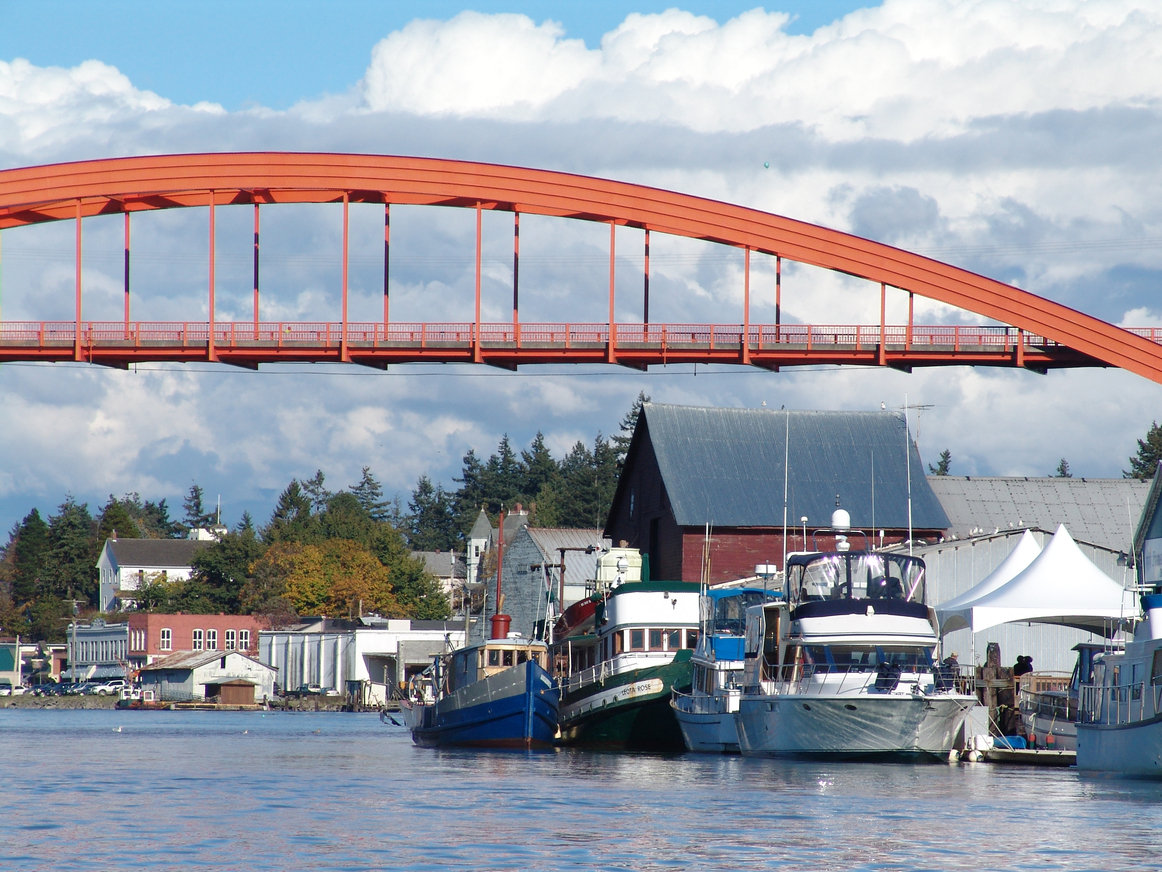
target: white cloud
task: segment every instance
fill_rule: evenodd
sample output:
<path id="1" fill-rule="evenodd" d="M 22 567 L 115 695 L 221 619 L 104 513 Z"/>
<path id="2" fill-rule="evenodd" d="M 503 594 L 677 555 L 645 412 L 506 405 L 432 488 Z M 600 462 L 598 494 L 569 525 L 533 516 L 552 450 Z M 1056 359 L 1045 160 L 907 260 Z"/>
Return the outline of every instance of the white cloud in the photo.
<path id="1" fill-rule="evenodd" d="M 1162 121 L 1162 8 L 1126 0 L 889 0 L 805 36 L 786 34 L 786 14 L 757 9 L 723 23 L 679 10 L 630 15 L 591 50 L 550 21 L 465 12 L 448 21 L 416 21 L 379 41 L 351 94 L 299 104 L 287 112 L 179 105 L 136 86 L 114 67 L 95 59 L 69 69 L 0 60 L 0 160 L 7 166 L 138 153 L 253 149 L 380 152 L 474 159 L 605 176 L 740 203 L 847 230 L 969 268 L 1129 327 L 1160 324 L 1156 290 L 1162 274 L 1162 175 L 1155 171 Z M 934 406 L 915 420 L 926 459 L 950 449 L 955 473 L 1045 475 L 1065 456 L 1076 475 L 1117 475 L 1158 407 L 1159 386 L 1117 371 L 1057 372 L 1043 377 L 1012 370 L 716 370 L 669 367 L 647 374 L 601 369 L 506 374 L 472 367 L 271 367 L 257 374 L 204 366 L 123 373 L 79 367 L 2 366 L 0 506 L 10 525 L 34 502 L 50 510 L 70 491 L 97 501 L 130 490 L 177 505 L 193 479 L 262 522 L 287 481 L 323 469 L 332 488 L 353 483 L 368 464 L 390 492 L 409 490 L 420 473 L 449 485 L 469 448 L 486 458 L 505 432 L 519 450 L 541 429 L 555 455 L 615 428 L 640 389 L 659 401 L 713 405 L 867 409 L 910 401 Z M 472 320 L 473 222 L 459 211 L 392 207 L 392 307 L 394 320 Z M 521 309 L 524 320 L 601 321 L 607 313 L 607 229 L 570 220 L 522 218 Z M 263 318 L 336 320 L 338 223 L 327 207 L 270 207 L 263 212 Z M 134 218 L 133 317 L 154 320 L 204 319 L 206 310 L 205 215 L 196 209 Z M 743 318 L 740 252 L 652 237 L 651 321 L 738 323 Z M 13 319 L 72 318 L 74 277 L 69 226 L 3 232 L 3 317 Z M 783 322 L 876 323 L 879 286 L 785 262 Z M 118 320 L 121 304 L 120 227 L 85 222 L 85 317 Z M 218 317 L 247 320 L 251 312 L 248 216 L 219 209 Z M 352 318 L 375 320 L 381 307 L 382 215 L 369 210 L 352 230 Z M 511 221 L 486 223 L 484 319 L 511 317 Z M 640 231 L 618 231 L 617 306 L 622 318 L 641 313 Z M 753 318 L 773 318 L 773 264 L 756 257 L 752 282 Z M 974 323 L 978 317 L 917 297 L 916 320 Z M 907 318 L 906 294 L 888 291 L 888 321 Z"/>

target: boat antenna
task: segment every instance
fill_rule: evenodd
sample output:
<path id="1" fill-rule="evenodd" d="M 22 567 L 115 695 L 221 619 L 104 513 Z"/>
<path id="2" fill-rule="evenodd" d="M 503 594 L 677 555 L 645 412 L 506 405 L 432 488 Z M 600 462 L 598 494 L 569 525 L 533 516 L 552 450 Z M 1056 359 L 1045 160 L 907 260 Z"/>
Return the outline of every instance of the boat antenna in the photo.
<path id="1" fill-rule="evenodd" d="M 789 474 L 789 410 L 785 410 L 784 474 L 783 531 L 783 550 L 781 567 L 785 570 L 787 554 L 787 530 L 788 508 Z"/>

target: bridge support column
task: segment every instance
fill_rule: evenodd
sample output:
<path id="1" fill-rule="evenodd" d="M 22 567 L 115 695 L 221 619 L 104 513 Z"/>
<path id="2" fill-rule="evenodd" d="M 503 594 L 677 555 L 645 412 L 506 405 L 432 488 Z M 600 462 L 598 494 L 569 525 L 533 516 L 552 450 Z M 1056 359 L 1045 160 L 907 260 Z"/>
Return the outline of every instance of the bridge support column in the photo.
<path id="1" fill-rule="evenodd" d="M 75 322 L 74 355 L 75 360 L 79 361 L 83 360 L 82 349 L 82 206 L 80 198 L 75 201 Z"/>

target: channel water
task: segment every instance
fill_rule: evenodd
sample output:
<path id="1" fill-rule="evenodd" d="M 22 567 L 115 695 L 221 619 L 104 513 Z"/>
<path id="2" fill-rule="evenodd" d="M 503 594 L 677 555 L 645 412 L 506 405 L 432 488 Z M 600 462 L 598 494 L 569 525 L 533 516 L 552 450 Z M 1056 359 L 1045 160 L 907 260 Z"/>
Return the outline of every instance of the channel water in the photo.
<path id="1" fill-rule="evenodd" d="M 403 729 L 372 714 L 162 712 L 0 709 L 4 753 L 0 771 L 0 869 L 41 870 L 731 870 L 1162 870 L 1162 783 L 1080 775 L 1074 770 L 976 764 L 785 761 L 687 755 L 606 754 L 567 750 L 531 753 L 420 749 Z"/>

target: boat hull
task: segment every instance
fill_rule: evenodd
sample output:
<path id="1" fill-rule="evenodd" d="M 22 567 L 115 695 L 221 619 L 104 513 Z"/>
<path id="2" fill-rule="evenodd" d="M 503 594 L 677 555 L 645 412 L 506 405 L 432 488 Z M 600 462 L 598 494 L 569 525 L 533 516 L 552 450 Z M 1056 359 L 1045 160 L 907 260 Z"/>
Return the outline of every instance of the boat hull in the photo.
<path id="1" fill-rule="evenodd" d="M 681 691 L 689 688 L 691 671 L 689 650 L 678 652 L 673 660 L 663 665 L 631 670 L 581 687 L 567 695 L 562 701 L 560 713 L 560 740 L 561 744 L 608 750 L 680 751 L 685 749 L 682 734 L 669 702 L 675 688 Z"/>
<path id="2" fill-rule="evenodd" d="M 716 696 L 676 696 L 671 704 L 687 750 L 698 753 L 739 753 L 740 749 L 736 719 L 738 697 Z"/>
<path id="3" fill-rule="evenodd" d="M 431 704 L 410 704 L 402 710 L 415 744 L 426 747 L 463 746 L 505 748 L 547 748 L 552 746 L 557 729 L 559 691 L 550 674 L 534 661 L 530 660 L 460 689 Z"/>
<path id="4" fill-rule="evenodd" d="M 975 703 L 974 698 L 958 695 L 939 696 L 909 695 L 871 695 L 824 697 L 788 694 L 778 696 L 742 698 L 737 718 L 740 750 L 743 755 L 766 756 L 843 756 L 847 757 L 920 756 L 947 757 L 955 748 L 968 712 Z"/>
<path id="5" fill-rule="evenodd" d="M 1076 726 L 1077 738 L 1076 763 L 1078 770 L 1115 772 L 1134 776 L 1162 778 L 1162 714 L 1145 720 L 1116 725 L 1080 723 Z"/>

